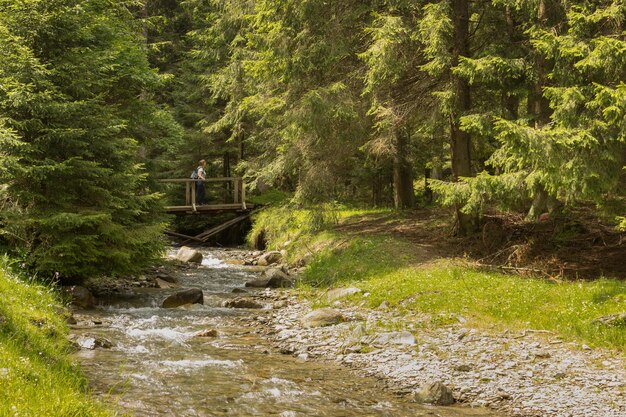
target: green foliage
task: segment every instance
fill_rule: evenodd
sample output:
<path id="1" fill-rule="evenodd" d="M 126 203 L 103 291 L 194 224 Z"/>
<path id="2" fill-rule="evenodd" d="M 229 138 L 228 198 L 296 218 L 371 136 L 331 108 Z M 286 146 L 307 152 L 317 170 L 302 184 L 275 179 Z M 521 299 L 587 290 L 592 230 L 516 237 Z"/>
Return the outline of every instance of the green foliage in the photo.
<path id="1" fill-rule="evenodd" d="M 247 200 L 254 204 L 263 205 L 281 205 L 287 203 L 293 196 L 290 194 L 277 189 L 270 189 L 260 194 L 247 196 Z"/>
<path id="2" fill-rule="evenodd" d="M 385 1 L 259 0 L 191 0 L 178 4 L 155 0 L 148 7 L 148 41 L 153 61 L 174 75 L 166 100 L 176 105 L 178 121 L 186 127 L 186 141 L 172 156 L 179 160 L 175 172 L 185 175 L 200 157 L 209 160 L 210 175 L 242 174 L 252 189 L 269 184 L 294 195 L 296 202 L 317 204 L 332 201 L 390 204 L 401 170 L 406 177 L 434 166 L 436 173 L 452 164 L 450 141 L 458 128 L 472 139 L 467 151 L 472 167 L 465 175 L 479 175 L 458 185 L 435 184 L 442 203 L 463 206 L 466 213 L 494 204 L 503 209 L 527 210 L 532 198 L 543 191 L 566 204 L 592 201 L 622 216 L 624 103 L 625 48 L 623 42 L 624 1 L 618 0 L 560 2 L 511 0 L 468 2 L 468 38 L 460 41 L 455 9 L 449 1 L 412 2 L 404 0 Z M 469 87 L 468 105 L 458 106 L 465 101 L 458 87 L 465 82 Z"/>
<path id="3" fill-rule="evenodd" d="M 440 205 L 451 207 L 460 207 L 464 213 L 477 213 L 482 212 L 484 208 L 492 206 L 499 207 L 504 210 L 518 211 L 523 207 L 528 198 L 528 189 L 524 181 L 526 176 L 518 171 L 509 174 L 491 175 L 486 172 L 482 172 L 475 177 L 462 177 L 459 182 L 453 183 L 435 180 L 431 180 L 431 187 L 439 196 Z"/>
<path id="4" fill-rule="evenodd" d="M 620 30 L 612 24 L 625 17 L 622 2 L 607 2 L 594 6 L 572 6 L 566 17 L 571 27 L 562 35 L 535 34 L 534 42 L 540 50 L 555 61 L 551 77 L 554 85 L 544 89 L 544 95 L 550 102 L 552 112 L 552 124 L 539 128 L 503 120 L 496 121 L 496 133 L 501 146 L 490 159 L 493 165 L 503 168 L 505 172 L 526 171 L 528 175 L 526 182 L 531 190 L 535 183 L 541 184 L 549 193 L 570 203 L 582 200 L 592 200 L 600 205 L 618 195 L 623 184 L 622 173 L 623 160 L 619 155 L 625 151 L 624 128 L 625 97 L 624 77 L 626 42 L 608 35 Z M 542 42 L 547 46 L 541 47 Z"/>
<path id="5" fill-rule="evenodd" d="M 504 209 L 524 209 L 523 199 L 529 201 L 539 190 L 566 204 L 593 201 L 600 207 L 623 213 L 622 199 L 624 186 L 623 159 L 626 144 L 624 138 L 626 45 L 621 37 L 622 23 L 626 17 L 623 1 L 546 3 L 541 17 L 537 2 L 501 0 L 483 8 L 481 19 L 491 19 L 489 25 L 477 21 L 470 29 L 481 48 L 473 48 L 472 57 L 461 56 L 454 67 L 447 56 L 452 28 L 444 24 L 451 14 L 444 1 L 426 5 L 421 28 L 423 47 L 429 62 L 427 69 L 434 76 L 444 76 L 446 69 L 471 84 L 472 113 L 460 116 L 460 128 L 472 136 L 475 172 L 486 171 L 474 179 L 464 179 L 461 185 L 437 183 L 433 186 L 441 193 L 443 203 L 463 206 L 465 212 L 480 210 L 490 203 Z M 445 113 L 452 112 L 456 96 L 449 89 L 436 92 Z"/>
<path id="6" fill-rule="evenodd" d="M 425 55 L 429 61 L 423 67 L 424 70 L 434 76 L 438 76 L 445 72 L 452 65 L 452 57 L 450 53 L 452 39 L 453 25 L 450 16 L 450 4 L 447 2 L 432 2 L 424 6 L 424 16 L 419 23 L 419 31 L 420 39 L 423 44 L 423 50 Z"/>
<path id="7" fill-rule="evenodd" d="M 413 197 L 413 173 L 430 169 L 441 181 L 455 176 L 441 170 L 469 159 L 460 184 L 433 183 L 440 201 L 473 213 L 493 204 L 508 210 L 527 210 L 532 198 L 545 194 L 569 205 L 592 201 L 613 217 L 624 217 L 626 86 L 626 48 L 623 33 L 626 9 L 623 0 L 582 1 L 548 1 L 502 0 L 467 2 L 468 20 L 449 1 L 263 0 L 162 0 L 118 2 L 107 0 L 0 1 L 0 232 L 3 241 L 45 275 L 58 271 L 68 278 L 132 272 L 151 261 L 161 248 L 159 234 L 164 227 L 156 177 L 187 177 L 199 159 L 207 159 L 209 176 L 242 175 L 251 189 L 272 185 L 292 196 L 295 202 L 319 205 L 334 201 L 390 205 L 400 195 Z"/>
<path id="8" fill-rule="evenodd" d="M 2 382 L 0 393 L 0 415 L 41 416 L 107 416 L 113 414 L 87 395 L 86 383 L 68 356 L 70 350 L 67 341 L 68 330 L 63 317 L 57 312 L 62 308 L 58 298 L 50 288 L 22 281 L 7 271 L 7 259 L 2 259 L 0 267 L 0 296 L 3 301 L 0 305 L 0 378 Z"/>
<path id="9" fill-rule="evenodd" d="M 458 65 L 453 68 L 453 73 L 468 80 L 471 85 L 477 83 L 499 86 L 503 87 L 513 85 L 524 79 L 529 70 L 527 62 L 521 58 L 509 59 L 498 56 L 487 56 L 473 59 L 462 57 Z"/>
<path id="10" fill-rule="evenodd" d="M 406 69 L 410 55 L 402 53 L 402 47 L 410 33 L 400 16 L 382 15 L 377 15 L 372 27 L 365 30 L 370 35 L 372 42 L 366 51 L 358 55 L 368 64 L 369 70 L 366 77 L 364 93 L 371 93 L 375 91 L 379 85 L 386 85 L 399 82 L 402 74 Z"/>
<path id="11" fill-rule="evenodd" d="M 160 195 L 151 189 L 142 160 L 157 158 L 161 149 L 167 148 L 166 141 L 178 138 L 178 129 L 172 119 L 149 97 L 160 85 L 159 77 L 149 67 L 130 13 L 122 4 L 112 5 L 109 1 L 59 0 L 44 3 L 28 0 L 8 7 L 0 2 L 0 31 L 9 39 L 0 46 L 0 110 L 5 128 L 0 139 L 0 182 L 6 184 L 3 194 L 5 203 L 1 213 L 2 233 L 16 248 L 27 248 L 28 262 L 44 275 L 60 272 L 63 278 L 78 279 L 95 274 L 121 274 L 136 271 L 159 255 L 162 245 L 159 237 L 163 229 Z"/>

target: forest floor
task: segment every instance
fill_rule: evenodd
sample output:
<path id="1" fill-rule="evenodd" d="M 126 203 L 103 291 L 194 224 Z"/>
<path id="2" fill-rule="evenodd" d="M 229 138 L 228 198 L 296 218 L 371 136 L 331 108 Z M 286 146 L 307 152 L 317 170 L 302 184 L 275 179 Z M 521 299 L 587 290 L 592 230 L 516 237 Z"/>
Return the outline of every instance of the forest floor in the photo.
<path id="1" fill-rule="evenodd" d="M 351 235 L 391 235 L 413 243 L 420 249 L 418 258 L 423 262 L 444 258 L 454 258 L 463 257 L 477 267 L 492 268 L 528 275 L 557 279 L 593 279 L 601 277 L 608 277 L 626 280 L 626 233 L 617 231 L 609 225 L 601 223 L 588 210 L 579 210 L 575 216 L 575 220 L 563 218 L 549 219 L 539 223 L 525 222 L 523 216 L 490 214 L 485 215 L 481 232 L 469 238 L 457 238 L 452 235 L 451 212 L 439 208 L 406 212 L 399 216 L 395 214 L 382 215 L 376 214 L 350 217 L 336 227 L 337 231 Z"/>
<path id="2" fill-rule="evenodd" d="M 621 416 L 626 414 L 626 243 L 625 235 L 581 214 L 576 220 L 556 219 L 532 225 L 514 217 L 488 216 L 481 234 L 464 240 L 452 236 L 449 212 L 442 210 L 421 210 L 410 212 L 351 212 L 338 215 L 338 223 L 321 231 L 307 230 L 306 213 L 290 213 L 296 221 L 284 221 L 285 212 L 270 213 L 256 223 L 254 233 L 263 227 L 273 248 L 286 250 L 291 263 L 307 265 L 299 269 L 298 287 L 286 307 L 272 313 L 261 326 L 280 350 L 309 360 L 331 360 L 378 377 L 397 393 L 415 395 L 426 383 L 440 381 L 451 389 L 456 401 L 474 407 L 487 407 L 514 416 Z M 308 328 L 302 318 L 323 307 L 335 310 L 344 321 L 331 327 Z M 353 289 L 338 296 L 346 288 Z"/>

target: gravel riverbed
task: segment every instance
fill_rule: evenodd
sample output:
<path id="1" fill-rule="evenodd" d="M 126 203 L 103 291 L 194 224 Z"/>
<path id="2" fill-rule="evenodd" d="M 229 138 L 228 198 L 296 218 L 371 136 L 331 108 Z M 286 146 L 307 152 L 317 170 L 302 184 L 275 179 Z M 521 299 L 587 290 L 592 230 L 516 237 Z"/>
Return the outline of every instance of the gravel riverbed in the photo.
<path id="1" fill-rule="evenodd" d="M 304 327 L 302 319 L 313 310 L 310 304 L 290 292 L 267 290 L 261 297 L 276 300 L 271 311 L 254 317 L 258 331 L 268 337 L 281 352 L 297 356 L 303 360 L 333 361 L 351 367 L 357 372 L 377 377 L 393 392 L 413 396 L 426 383 L 438 381 L 451 388 L 456 402 L 472 407 L 486 407 L 514 416 L 569 416 L 626 417 L 626 364 L 623 358 L 605 351 L 564 342 L 551 333 L 538 331 L 495 333 L 470 328 L 462 317 L 452 317 L 454 324 L 434 328 L 426 325 L 433 318 L 424 316 L 405 316 L 384 308 L 374 310 L 349 306 L 337 300 L 333 307 L 344 319 L 338 324 L 322 327 Z"/>

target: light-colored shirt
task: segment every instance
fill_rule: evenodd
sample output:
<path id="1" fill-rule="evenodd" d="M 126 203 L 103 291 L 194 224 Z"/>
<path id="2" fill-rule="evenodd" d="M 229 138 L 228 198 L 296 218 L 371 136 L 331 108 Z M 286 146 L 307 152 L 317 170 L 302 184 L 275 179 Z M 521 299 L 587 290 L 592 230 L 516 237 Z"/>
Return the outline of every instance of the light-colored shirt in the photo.
<path id="1" fill-rule="evenodd" d="M 199 167 L 198 165 L 197 172 L 198 178 L 204 180 L 206 175 L 206 173 L 203 167 L 200 165 Z"/>

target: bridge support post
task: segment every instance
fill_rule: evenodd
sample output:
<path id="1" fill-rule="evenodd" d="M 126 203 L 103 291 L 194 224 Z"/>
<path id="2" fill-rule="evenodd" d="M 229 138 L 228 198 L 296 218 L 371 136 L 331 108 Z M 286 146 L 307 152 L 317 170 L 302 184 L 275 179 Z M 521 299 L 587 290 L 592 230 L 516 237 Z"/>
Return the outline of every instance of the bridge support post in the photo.
<path id="1" fill-rule="evenodd" d="M 233 195 L 234 203 L 239 203 L 239 180 L 236 178 L 232 180 L 233 186 Z"/>
<path id="2" fill-rule="evenodd" d="M 198 211 L 196 209 L 196 189 L 195 184 L 191 183 L 191 201 L 192 211 L 194 212 Z"/>
<path id="3" fill-rule="evenodd" d="M 246 204 L 246 193 L 245 184 L 243 178 L 240 178 L 239 181 L 241 181 L 241 199 L 242 209 L 245 210 L 247 209 Z"/>

